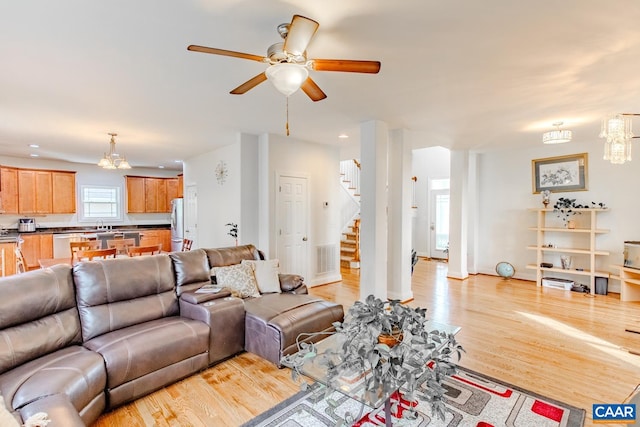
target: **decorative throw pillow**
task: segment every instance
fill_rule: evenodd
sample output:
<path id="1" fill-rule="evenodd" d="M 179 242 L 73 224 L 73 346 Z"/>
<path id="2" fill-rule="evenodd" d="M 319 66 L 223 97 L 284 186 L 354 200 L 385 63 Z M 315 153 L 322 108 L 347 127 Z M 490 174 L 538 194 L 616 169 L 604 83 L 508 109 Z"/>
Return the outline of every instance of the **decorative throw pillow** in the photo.
<path id="1" fill-rule="evenodd" d="M 280 283 L 278 273 L 279 275 L 279 260 L 275 259 L 271 260 L 260 261 L 252 260 L 243 260 L 242 264 L 250 265 L 254 273 L 258 288 L 261 293 L 281 293 Z"/>
<path id="2" fill-rule="evenodd" d="M 215 274 L 217 285 L 229 289 L 232 293 L 232 295 L 242 298 L 251 297 L 259 297 L 260 293 L 257 286 L 253 271 L 249 265 L 245 264 L 238 264 L 225 267 L 215 267 Z"/>
<path id="3" fill-rule="evenodd" d="M 6 406 L 2 395 L 0 395 L 0 426 L 7 427 L 20 427 L 20 424 L 18 422 L 9 411 Z"/>

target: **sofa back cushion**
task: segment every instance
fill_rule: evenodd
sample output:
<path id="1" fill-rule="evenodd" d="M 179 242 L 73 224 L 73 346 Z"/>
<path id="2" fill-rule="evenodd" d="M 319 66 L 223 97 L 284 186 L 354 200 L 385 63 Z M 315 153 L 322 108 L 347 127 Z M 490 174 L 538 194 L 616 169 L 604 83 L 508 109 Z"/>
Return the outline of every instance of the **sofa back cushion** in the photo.
<path id="1" fill-rule="evenodd" d="M 110 259 L 82 262 L 74 266 L 73 273 L 76 290 L 77 305 L 82 325 L 82 340 L 87 341 L 97 336 L 133 325 L 178 314 L 178 304 L 175 289 L 175 280 L 171 260 L 167 254 L 127 258 Z"/>
<path id="2" fill-rule="evenodd" d="M 172 260 L 174 269 L 177 289 L 177 295 L 179 296 L 186 291 L 193 291 L 210 282 L 210 270 L 206 252 L 202 249 L 195 249 L 195 250 L 179 252 L 173 252 L 169 254 Z"/>
<path id="3" fill-rule="evenodd" d="M 79 344 L 81 340 L 80 322 L 76 308 L 71 269 L 69 265 L 58 265 L 48 269 L 36 270 L 0 279 L 0 374 L 29 361 L 58 350 L 72 344 Z"/>
<path id="4" fill-rule="evenodd" d="M 208 258 L 210 268 L 217 267 L 222 267 L 236 264 L 240 264 L 244 260 L 260 260 L 264 259 L 262 253 L 252 244 L 239 246 L 210 249 L 204 249 Z"/>

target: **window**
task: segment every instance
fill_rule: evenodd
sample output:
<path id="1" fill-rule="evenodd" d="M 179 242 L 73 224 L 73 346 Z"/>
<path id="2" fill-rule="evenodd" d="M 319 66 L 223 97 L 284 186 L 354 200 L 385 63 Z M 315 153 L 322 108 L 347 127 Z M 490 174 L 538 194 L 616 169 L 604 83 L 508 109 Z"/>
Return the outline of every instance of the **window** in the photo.
<path id="1" fill-rule="evenodd" d="M 120 195 L 120 188 L 111 186 L 81 186 L 81 202 L 82 209 L 80 221 L 110 220 L 113 221 L 122 220 L 122 203 Z"/>

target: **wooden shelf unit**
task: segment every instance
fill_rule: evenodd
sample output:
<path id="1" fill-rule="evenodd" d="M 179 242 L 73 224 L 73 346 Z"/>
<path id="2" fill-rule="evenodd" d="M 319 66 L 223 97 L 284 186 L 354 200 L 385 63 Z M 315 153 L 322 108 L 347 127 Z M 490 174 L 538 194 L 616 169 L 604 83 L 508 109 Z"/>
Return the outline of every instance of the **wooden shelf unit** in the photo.
<path id="1" fill-rule="evenodd" d="M 620 289 L 620 301 L 640 301 L 640 269 L 629 268 L 622 265 L 615 265 L 612 267 L 619 269 L 620 273 L 618 278 L 621 284 Z"/>
<path id="2" fill-rule="evenodd" d="M 597 235 L 608 233 L 610 230 L 597 228 L 597 214 L 610 209 L 594 208 L 573 209 L 581 215 L 588 215 L 587 226 L 571 229 L 567 228 L 547 226 L 547 215 L 555 213 L 553 208 L 533 208 L 529 211 L 537 212 L 537 225 L 528 229 L 536 232 L 536 244 L 527 246 L 527 249 L 536 251 L 536 264 L 527 264 L 526 268 L 536 270 L 536 285 L 541 287 L 543 275 L 549 272 L 554 272 L 585 277 L 589 278 L 590 293 L 595 294 L 595 277 L 609 277 L 610 273 L 606 271 L 596 271 L 596 256 L 608 256 L 610 252 L 596 249 L 596 239 Z M 540 267 L 541 263 L 545 262 L 545 253 L 560 254 L 574 254 L 588 256 L 588 261 L 583 269 L 577 270 L 576 268 L 564 269 L 555 266 L 550 268 Z M 589 242 L 587 247 L 551 247 L 545 246 L 551 235 L 560 236 L 587 236 Z"/>

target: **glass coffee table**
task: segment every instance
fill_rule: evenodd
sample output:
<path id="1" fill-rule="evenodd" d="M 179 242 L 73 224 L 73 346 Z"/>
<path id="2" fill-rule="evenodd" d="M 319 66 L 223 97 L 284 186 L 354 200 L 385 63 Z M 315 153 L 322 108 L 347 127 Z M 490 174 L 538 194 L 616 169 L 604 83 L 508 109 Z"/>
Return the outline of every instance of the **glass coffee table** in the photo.
<path id="1" fill-rule="evenodd" d="M 327 378 L 327 374 L 328 370 L 327 366 L 320 361 L 321 357 L 316 357 L 306 359 L 302 365 L 297 370 L 304 375 L 332 389 L 340 392 L 360 402 L 373 408 L 379 408 L 384 405 L 385 420 L 386 426 L 391 426 L 392 422 L 391 412 L 392 396 L 397 390 L 393 390 L 386 393 L 382 393 L 374 395 L 366 391 L 364 385 L 365 377 L 362 373 L 351 376 L 345 375 L 340 377 L 336 382 L 329 384 Z M 317 356 L 327 352 L 334 352 L 341 348 L 344 341 L 344 337 L 340 333 L 336 333 L 316 343 Z M 428 321 L 424 324 L 428 330 L 436 330 L 444 333 L 448 335 L 455 335 L 460 331 L 461 327 L 446 324 L 434 321 Z M 432 353 L 441 349 L 448 343 L 444 339 L 443 342 L 436 346 L 432 351 Z M 424 369 L 429 369 L 426 365 Z"/>

